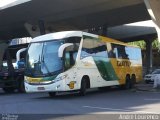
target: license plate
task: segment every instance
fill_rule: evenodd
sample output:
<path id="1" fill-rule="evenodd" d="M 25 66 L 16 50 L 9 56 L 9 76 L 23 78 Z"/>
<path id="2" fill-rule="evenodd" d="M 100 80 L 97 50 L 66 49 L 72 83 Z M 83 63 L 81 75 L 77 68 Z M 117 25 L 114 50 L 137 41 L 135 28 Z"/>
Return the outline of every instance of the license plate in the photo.
<path id="1" fill-rule="evenodd" d="M 41 79 L 37 79 L 33 78 L 34 79 L 29 79 L 27 80 L 31 83 L 36 83 L 41 81 Z"/>
<path id="2" fill-rule="evenodd" d="M 37 87 L 37 90 L 45 90 L 45 88 L 43 87 Z"/>

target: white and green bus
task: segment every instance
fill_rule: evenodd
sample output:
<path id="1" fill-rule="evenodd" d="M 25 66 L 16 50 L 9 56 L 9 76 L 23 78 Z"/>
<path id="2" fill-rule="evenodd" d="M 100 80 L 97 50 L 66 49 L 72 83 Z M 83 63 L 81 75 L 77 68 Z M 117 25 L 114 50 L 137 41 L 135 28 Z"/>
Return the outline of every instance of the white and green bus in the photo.
<path id="1" fill-rule="evenodd" d="M 134 84 L 142 79 L 142 64 L 141 49 L 137 47 L 130 46 L 125 43 L 109 38 L 96 35 L 80 31 L 65 31 L 63 32 L 51 33 L 34 38 L 31 42 L 28 48 L 26 61 L 25 82 L 25 88 L 26 92 L 48 92 L 50 96 L 55 96 L 56 92 L 65 91 L 72 91 L 79 90 L 81 95 L 85 95 L 86 89 L 93 88 L 119 85 L 127 88 L 131 88 Z"/>

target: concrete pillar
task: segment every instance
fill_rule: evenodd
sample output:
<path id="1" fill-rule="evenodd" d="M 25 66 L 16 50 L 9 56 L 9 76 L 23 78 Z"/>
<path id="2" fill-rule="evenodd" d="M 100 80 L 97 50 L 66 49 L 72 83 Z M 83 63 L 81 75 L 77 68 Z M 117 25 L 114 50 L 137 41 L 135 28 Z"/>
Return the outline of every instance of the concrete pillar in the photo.
<path id="1" fill-rule="evenodd" d="M 148 73 L 152 71 L 152 58 L 153 60 L 152 53 L 152 44 L 153 40 L 148 40 L 144 41 L 146 42 L 146 65 L 147 71 L 146 72 Z"/>
<path id="2" fill-rule="evenodd" d="M 38 23 L 40 31 L 41 36 L 42 35 L 46 34 L 45 29 L 44 21 L 43 20 L 39 20 Z"/>
<path id="3" fill-rule="evenodd" d="M 107 25 L 104 25 L 102 28 L 102 34 L 103 36 L 107 36 L 107 27 L 108 29 Z"/>
<path id="4" fill-rule="evenodd" d="M 8 46 L 8 43 L 5 41 L 1 41 L 0 44 L 0 71 L 2 68 L 3 60 L 3 56 L 5 51 Z"/>
<path id="5" fill-rule="evenodd" d="M 154 23 L 155 23 L 155 27 L 157 31 L 159 43 L 160 41 L 160 0 L 144 0 L 145 3 L 148 11 Z"/>

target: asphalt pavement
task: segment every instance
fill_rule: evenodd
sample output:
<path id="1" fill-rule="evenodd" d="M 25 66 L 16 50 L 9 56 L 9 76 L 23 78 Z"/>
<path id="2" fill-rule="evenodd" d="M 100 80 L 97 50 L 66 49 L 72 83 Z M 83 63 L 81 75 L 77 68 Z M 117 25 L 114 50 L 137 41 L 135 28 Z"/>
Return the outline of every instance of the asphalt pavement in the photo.
<path id="1" fill-rule="evenodd" d="M 128 90 L 120 90 L 116 88 L 113 88 L 105 91 L 101 91 L 96 89 L 92 89 L 88 91 L 86 96 L 80 96 L 76 93 L 62 93 L 57 96 L 53 98 L 50 98 L 47 93 L 18 93 L 6 94 L 0 89 L 0 112 L 3 116 L 0 118 L 6 117 L 6 115 L 16 115 L 12 117 L 17 117 L 18 114 L 18 120 L 24 119 L 28 120 L 32 119 L 45 120 L 49 120 L 54 118 L 63 120 L 66 119 L 75 120 L 75 118 L 79 120 L 82 119 L 89 120 L 93 120 L 93 118 L 99 119 L 99 120 L 103 119 L 107 117 L 106 115 L 110 115 L 109 117 L 117 117 L 121 114 L 160 114 L 160 94 L 159 90 L 153 90 L 151 85 L 149 85 L 142 87 L 145 84 L 138 84 L 134 89 Z"/>

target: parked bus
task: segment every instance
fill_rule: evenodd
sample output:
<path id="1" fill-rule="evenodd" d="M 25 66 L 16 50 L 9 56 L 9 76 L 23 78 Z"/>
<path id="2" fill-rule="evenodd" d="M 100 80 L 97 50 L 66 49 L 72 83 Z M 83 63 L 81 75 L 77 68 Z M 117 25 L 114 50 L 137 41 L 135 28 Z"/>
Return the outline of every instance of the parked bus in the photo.
<path id="1" fill-rule="evenodd" d="M 125 43 L 109 38 L 96 35 L 80 31 L 65 31 L 63 32 L 51 33 L 34 38 L 31 42 L 28 48 L 26 61 L 25 82 L 25 88 L 26 92 L 48 92 L 50 96 L 55 96 L 56 92 L 65 91 L 73 91 L 78 90 L 81 95 L 85 95 L 86 89 L 91 88 L 99 88 L 109 86 L 113 86 L 118 85 L 123 86 L 127 89 L 132 88 L 134 84 L 142 79 L 142 64 L 141 49 L 137 47 L 130 46 Z"/>
<path id="2" fill-rule="evenodd" d="M 9 93 L 13 92 L 17 89 L 20 92 L 25 92 L 24 83 L 24 72 L 25 58 L 24 60 L 26 53 L 25 51 L 28 44 L 21 44 L 19 45 L 12 45 L 8 47 L 5 51 L 4 56 L 3 54 L 3 59 L 1 68 L 0 73 L 0 88 L 2 88 L 4 92 Z"/>

